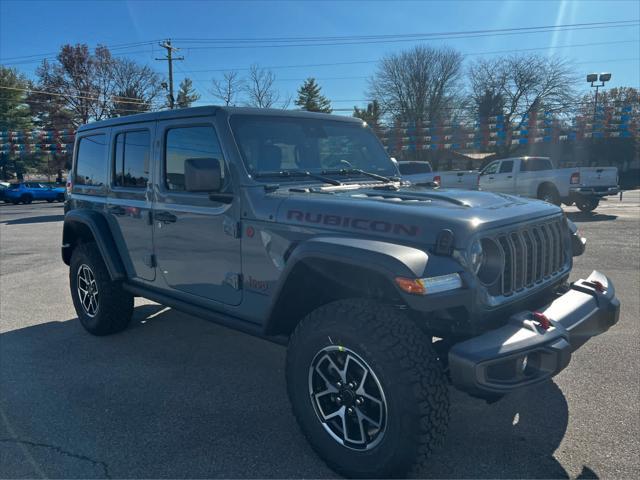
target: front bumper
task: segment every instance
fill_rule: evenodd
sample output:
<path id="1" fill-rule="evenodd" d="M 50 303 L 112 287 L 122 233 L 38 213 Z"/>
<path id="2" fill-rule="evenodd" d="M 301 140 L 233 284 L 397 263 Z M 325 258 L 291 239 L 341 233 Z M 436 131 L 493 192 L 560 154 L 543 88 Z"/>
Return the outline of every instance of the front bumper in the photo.
<path id="1" fill-rule="evenodd" d="M 554 376 L 568 365 L 572 353 L 590 338 L 606 331 L 618 321 L 620 304 L 615 295 L 615 288 L 609 278 L 595 270 L 586 280 L 580 280 L 572 284 L 569 290 L 540 312 L 549 320 L 550 326 L 545 330 L 530 311 L 521 312 L 511 316 L 507 325 L 454 345 L 450 350 L 448 356 L 451 379 L 454 386 L 475 396 L 488 397 L 499 396 L 522 387 L 541 382 Z"/>
<path id="2" fill-rule="evenodd" d="M 570 187 L 570 194 L 575 195 L 591 196 L 595 196 L 599 197 L 617 195 L 620 190 L 618 186 L 614 186 L 610 187 Z"/>

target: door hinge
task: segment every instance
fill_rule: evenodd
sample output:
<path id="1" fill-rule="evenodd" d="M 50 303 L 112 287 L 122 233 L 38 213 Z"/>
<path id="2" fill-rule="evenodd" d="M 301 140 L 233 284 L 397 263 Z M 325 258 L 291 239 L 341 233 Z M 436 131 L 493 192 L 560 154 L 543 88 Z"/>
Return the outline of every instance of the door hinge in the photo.
<path id="1" fill-rule="evenodd" d="M 235 238 L 240 238 L 241 227 L 239 222 L 234 221 L 230 219 L 225 218 L 223 221 L 223 229 L 224 233 Z"/>
<path id="2" fill-rule="evenodd" d="M 225 277 L 224 283 L 228 284 L 230 286 L 234 289 L 237 290 L 241 290 L 242 286 L 242 275 L 239 273 L 228 272 Z"/>
<path id="3" fill-rule="evenodd" d="M 144 256 L 144 264 L 150 268 L 154 268 L 157 266 L 156 257 L 154 254 L 148 254 Z"/>

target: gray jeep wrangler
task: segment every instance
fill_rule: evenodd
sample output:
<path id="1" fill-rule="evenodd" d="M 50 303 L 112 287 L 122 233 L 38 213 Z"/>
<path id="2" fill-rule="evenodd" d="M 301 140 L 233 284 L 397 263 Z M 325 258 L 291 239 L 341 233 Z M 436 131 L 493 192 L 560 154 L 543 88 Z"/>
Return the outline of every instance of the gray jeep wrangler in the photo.
<path id="1" fill-rule="evenodd" d="M 514 390 L 550 379 L 568 365 L 573 350 L 617 322 L 620 308 L 611 280 L 595 270 L 588 278 L 568 284 L 573 256 L 582 254 L 586 244 L 559 207 L 540 201 L 477 191 L 446 191 L 430 185 L 413 185 L 399 180 L 397 168 L 368 126 L 358 119 L 300 112 L 210 107 L 200 107 L 123 117 L 85 125 L 77 133 L 70 191 L 65 206 L 62 258 L 70 268 L 70 290 L 80 322 L 93 335 L 108 335 L 125 329 L 130 320 L 136 295 L 287 346 L 286 375 L 293 412 L 313 448 L 339 473 L 356 477 L 396 476 L 421 467 L 446 434 L 449 411 L 449 386 L 492 401 Z"/>

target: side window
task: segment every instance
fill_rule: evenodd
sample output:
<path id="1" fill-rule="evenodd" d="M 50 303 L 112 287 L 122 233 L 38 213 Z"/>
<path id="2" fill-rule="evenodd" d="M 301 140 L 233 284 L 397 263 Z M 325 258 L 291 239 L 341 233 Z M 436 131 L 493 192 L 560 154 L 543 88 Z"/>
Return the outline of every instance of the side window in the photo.
<path id="1" fill-rule="evenodd" d="M 80 185 L 100 187 L 105 185 L 106 181 L 106 171 L 105 164 L 107 147 L 105 134 L 99 134 L 83 137 L 79 141 L 76 162 L 76 172 L 74 176 L 75 185 Z"/>
<path id="2" fill-rule="evenodd" d="M 226 174 L 221 149 L 214 128 L 210 126 L 194 126 L 169 129 L 166 134 L 165 149 L 165 184 L 168 189 L 174 191 L 185 191 L 185 161 L 193 159 L 216 159 L 220 164 L 223 186 Z"/>
<path id="3" fill-rule="evenodd" d="M 499 173 L 511 173 L 513 170 L 513 164 L 514 164 L 513 160 L 509 160 L 507 161 L 502 161 L 500 167 Z"/>
<path id="4" fill-rule="evenodd" d="M 146 188 L 149 177 L 150 135 L 148 131 L 133 131 L 120 133 L 116 137 L 114 157 L 114 186 L 123 187 Z"/>
<path id="5" fill-rule="evenodd" d="M 482 174 L 484 175 L 489 174 L 495 174 L 498 170 L 499 162 L 494 162 L 490 164 L 483 170 Z"/>
<path id="6" fill-rule="evenodd" d="M 540 171 L 544 170 L 548 170 L 552 169 L 552 165 L 550 159 L 540 158 L 530 158 L 522 161 L 521 167 L 521 171 L 526 172 Z"/>

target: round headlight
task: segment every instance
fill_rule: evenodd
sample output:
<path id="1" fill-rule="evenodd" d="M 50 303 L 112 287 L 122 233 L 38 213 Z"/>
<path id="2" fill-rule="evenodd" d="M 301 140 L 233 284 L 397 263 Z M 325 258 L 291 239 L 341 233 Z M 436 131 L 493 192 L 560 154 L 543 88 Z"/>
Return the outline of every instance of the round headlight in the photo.
<path id="1" fill-rule="evenodd" d="M 504 258 L 501 250 L 494 240 L 485 238 L 480 241 L 482 253 L 482 261 L 476 273 L 481 283 L 487 286 L 491 285 L 496 282 L 502 273 L 504 266 Z"/>
<path id="2" fill-rule="evenodd" d="M 476 239 L 472 244 L 469 251 L 469 262 L 472 272 L 477 275 L 484 261 L 484 254 L 481 242 L 480 240 Z"/>

